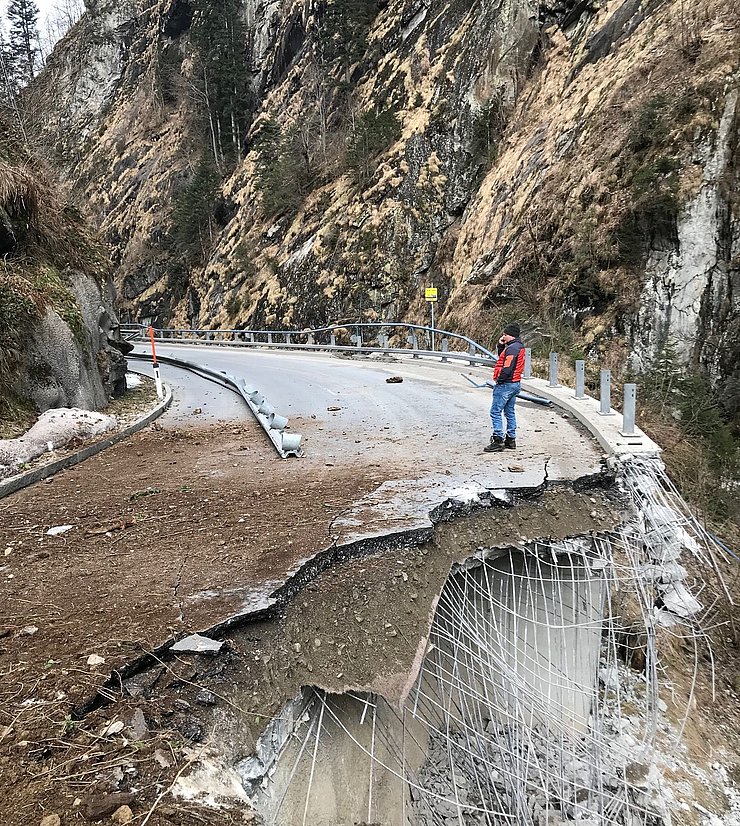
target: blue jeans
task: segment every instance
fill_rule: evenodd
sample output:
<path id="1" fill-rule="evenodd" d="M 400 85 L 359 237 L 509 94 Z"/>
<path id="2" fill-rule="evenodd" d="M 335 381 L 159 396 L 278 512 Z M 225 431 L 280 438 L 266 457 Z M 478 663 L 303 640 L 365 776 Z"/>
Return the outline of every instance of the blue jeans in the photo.
<path id="1" fill-rule="evenodd" d="M 500 384 L 496 384 L 493 390 L 490 413 L 494 435 L 504 439 L 504 434 L 502 411 L 505 417 L 507 425 L 506 434 L 512 440 L 516 438 L 516 425 L 515 410 L 516 398 L 520 392 L 520 382 L 509 382 Z"/>

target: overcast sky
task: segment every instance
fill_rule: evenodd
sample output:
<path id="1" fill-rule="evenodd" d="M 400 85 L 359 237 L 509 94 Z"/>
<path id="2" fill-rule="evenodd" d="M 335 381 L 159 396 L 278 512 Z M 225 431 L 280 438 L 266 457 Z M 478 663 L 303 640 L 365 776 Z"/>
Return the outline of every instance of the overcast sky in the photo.
<path id="1" fill-rule="evenodd" d="M 39 9 L 39 28 L 42 28 L 46 16 L 55 6 L 57 4 L 57 0 L 36 0 L 36 3 Z M 0 0 L 0 10 L 1 8 L 4 16 L 8 5 L 7 0 Z"/>

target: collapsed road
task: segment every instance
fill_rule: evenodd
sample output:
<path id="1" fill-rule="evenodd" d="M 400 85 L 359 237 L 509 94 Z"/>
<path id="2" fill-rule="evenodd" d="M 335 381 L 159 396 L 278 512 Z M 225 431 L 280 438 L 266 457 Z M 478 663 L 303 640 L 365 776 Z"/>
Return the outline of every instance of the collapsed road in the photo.
<path id="1" fill-rule="evenodd" d="M 654 466 L 608 472 L 594 441 L 557 410 L 519 405 L 522 449 L 497 456 L 485 455 L 487 394 L 462 379 L 454 368 L 420 363 L 196 348 L 171 347 L 166 352 L 249 378 L 304 435 L 306 457 L 279 461 L 255 424 L 239 422 L 233 395 L 179 370 L 164 371 L 178 401 L 155 429 L 55 479 L 51 485 L 18 493 L 3 503 L 8 634 L 5 638 L 3 700 L 15 710 L 4 739 L 13 751 L 3 765 L 16 782 L 6 809 L 8 824 L 37 822 L 39 787 L 53 810 L 75 816 L 124 799 L 152 823 L 241 822 L 245 810 L 273 824 L 405 823 L 668 823 L 669 813 L 655 777 L 648 777 L 661 700 L 655 665 L 656 630 L 697 614 L 678 570 L 681 553 L 695 554 L 713 577 L 713 559 L 697 538 L 671 492 Z M 216 652 L 170 651 L 170 643 L 195 631 L 217 640 Z M 628 667 L 623 648 L 644 660 L 639 678 Z M 676 678 L 671 709 L 678 718 L 685 701 Z M 48 526 L 72 523 L 64 536 L 47 537 Z M 647 764 L 645 782 L 626 781 L 625 770 L 639 775 Z M 712 788 L 712 778 L 696 775 L 696 785 Z M 96 770 L 76 777 L 79 760 Z"/>

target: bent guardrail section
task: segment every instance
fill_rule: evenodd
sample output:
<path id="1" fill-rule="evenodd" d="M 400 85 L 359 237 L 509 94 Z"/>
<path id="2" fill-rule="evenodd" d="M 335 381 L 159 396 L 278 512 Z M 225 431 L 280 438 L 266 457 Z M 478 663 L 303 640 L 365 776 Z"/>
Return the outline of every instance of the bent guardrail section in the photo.
<path id="1" fill-rule="evenodd" d="M 257 421 L 266 433 L 281 458 L 302 457 L 303 453 L 301 445 L 302 435 L 298 433 L 288 432 L 289 420 L 275 412 L 274 408 L 259 390 L 248 384 L 245 380 L 222 371 L 217 371 L 202 365 L 185 360 L 159 355 L 157 360 L 201 375 L 227 386 L 242 397 Z M 128 357 L 151 361 L 151 357 L 143 354 L 132 354 Z"/>

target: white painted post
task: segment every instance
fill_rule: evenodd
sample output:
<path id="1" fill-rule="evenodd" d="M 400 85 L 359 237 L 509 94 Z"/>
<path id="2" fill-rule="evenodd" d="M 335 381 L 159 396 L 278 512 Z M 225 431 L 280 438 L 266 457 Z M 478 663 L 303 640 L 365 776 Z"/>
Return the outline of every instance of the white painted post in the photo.
<path id="1" fill-rule="evenodd" d="M 551 352 L 549 356 L 549 387 L 559 387 L 558 378 L 558 371 L 559 357 L 557 352 Z"/>
<path id="2" fill-rule="evenodd" d="M 585 360 L 576 360 L 575 365 L 576 375 L 575 398 L 580 400 L 585 398 Z"/>
<path id="3" fill-rule="evenodd" d="M 330 346 L 335 347 L 336 345 L 336 338 L 335 334 L 331 334 L 330 337 Z"/>
<path id="4" fill-rule="evenodd" d="M 442 338 L 441 343 L 441 351 L 445 355 L 448 351 L 448 338 Z M 443 355 L 441 361 L 444 363 L 448 362 L 447 356 Z"/>
<path id="5" fill-rule="evenodd" d="M 532 375 L 531 354 L 531 348 L 525 348 L 525 360 L 523 372 L 523 379 L 530 379 Z"/>
<path id="6" fill-rule="evenodd" d="M 636 384 L 632 383 L 628 383 L 624 385 L 623 427 L 622 425 L 621 435 L 626 436 L 635 436 L 636 398 Z"/>
<path id="7" fill-rule="evenodd" d="M 600 376 L 600 415 L 611 415 L 611 402 L 610 398 L 611 386 L 611 372 L 607 369 L 601 369 Z"/>
<path id="8" fill-rule="evenodd" d="M 154 374 L 155 384 L 157 396 L 160 401 L 164 399 L 163 385 L 161 377 L 160 372 L 159 364 L 155 364 L 153 368 Z"/>

